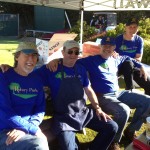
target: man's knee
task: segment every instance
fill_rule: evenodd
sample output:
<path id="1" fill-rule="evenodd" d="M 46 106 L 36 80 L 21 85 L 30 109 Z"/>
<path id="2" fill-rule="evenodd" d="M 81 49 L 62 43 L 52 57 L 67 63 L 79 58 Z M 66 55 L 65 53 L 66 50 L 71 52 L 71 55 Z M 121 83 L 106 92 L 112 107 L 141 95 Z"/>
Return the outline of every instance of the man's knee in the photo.
<path id="1" fill-rule="evenodd" d="M 122 64 L 124 68 L 128 68 L 133 69 L 134 65 L 132 61 L 128 60 L 126 61 Z"/>
<path id="2" fill-rule="evenodd" d="M 120 104 L 120 108 L 117 112 L 116 110 L 116 113 L 114 117 L 118 120 L 127 120 L 129 118 L 131 110 L 129 107 L 130 106 L 125 105 L 127 104 L 121 103 Z"/>
<path id="3" fill-rule="evenodd" d="M 32 141 L 34 142 L 30 145 L 33 147 L 34 147 L 35 150 L 49 150 L 48 143 L 46 139 L 47 138 L 41 138 L 37 137 Z M 32 145 L 33 144 L 33 146 Z"/>

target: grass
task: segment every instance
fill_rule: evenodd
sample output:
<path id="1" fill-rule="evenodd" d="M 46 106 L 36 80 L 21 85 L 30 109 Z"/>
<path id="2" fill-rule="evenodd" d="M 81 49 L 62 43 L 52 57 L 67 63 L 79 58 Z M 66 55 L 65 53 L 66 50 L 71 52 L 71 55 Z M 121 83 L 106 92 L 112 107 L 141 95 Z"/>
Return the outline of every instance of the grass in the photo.
<path id="1" fill-rule="evenodd" d="M 19 41 L 15 39 L 11 38 L 4 38 L 4 40 L 1 36 L 0 41 L 0 55 L 1 53 L 0 58 L 0 64 L 8 64 L 12 66 L 14 62 L 12 53 L 15 52 L 16 49 L 18 45 Z"/>
<path id="2" fill-rule="evenodd" d="M 13 65 L 13 61 L 14 62 L 12 53 L 15 52 L 16 49 L 18 45 L 19 41 L 20 40 L 16 40 L 16 38 L 7 38 L 5 39 L 1 37 L 0 40 L 0 54 L 1 52 L 0 59 L 0 64 L 6 64 Z M 96 132 L 95 132 L 91 130 L 86 128 L 86 135 L 85 135 L 82 133 L 77 133 L 77 138 L 79 139 L 80 145 L 82 150 L 86 149 L 86 146 L 87 148 L 89 142 L 91 142 L 96 135 Z M 123 137 L 120 144 L 121 144 L 121 150 L 125 150 L 124 149 L 129 143 L 129 141 Z M 142 127 L 137 133 L 137 135 L 140 135 L 143 131 L 144 133 L 145 127 L 144 123 Z M 48 101 L 47 109 L 47 113 L 45 114 L 48 114 L 45 118 L 46 119 L 52 116 L 49 115 L 49 102 Z M 119 82 L 121 84 L 119 85 L 122 89 L 124 87 L 124 83 L 123 80 Z M 134 111 L 133 110 L 130 116 L 130 120 L 129 118 L 128 124 L 129 124 L 132 118 L 133 114 Z M 141 88 L 140 90 L 142 90 Z M 56 143 L 55 145 L 57 145 Z"/>

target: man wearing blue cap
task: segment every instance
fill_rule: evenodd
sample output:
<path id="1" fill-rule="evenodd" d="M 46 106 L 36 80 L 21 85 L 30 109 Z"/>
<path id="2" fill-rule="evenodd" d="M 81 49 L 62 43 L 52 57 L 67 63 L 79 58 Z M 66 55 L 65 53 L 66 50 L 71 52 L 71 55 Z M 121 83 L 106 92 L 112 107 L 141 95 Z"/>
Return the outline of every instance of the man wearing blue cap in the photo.
<path id="1" fill-rule="evenodd" d="M 121 55 L 126 55 L 131 57 L 140 62 L 141 62 L 143 54 L 143 50 L 144 44 L 143 38 L 138 35 L 137 35 L 139 23 L 137 19 L 136 18 L 132 18 L 128 20 L 125 27 L 125 32 L 122 34 L 116 37 L 116 47 L 115 51 Z M 138 69 L 134 67 L 134 64 L 130 61 L 125 61 L 121 67 L 119 69 L 119 75 L 124 75 L 124 78 L 127 90 L 131 90 L 134 88 L 134 84 L 133 81 L 135 81 L 138 85 L 144 89 L 145 93 L 145 94 L 150 95 L 150 77 L 148 77 L 146 81 L 143 77 L 143 76 L 141 77 Z"/>
<path id="2" fill-rule="evenodd" d="M 4 73 L 0 72 L 0 130 L 0 149 L 3 150 L 9 149 L 10 150 L 48 150 L 48 143 L 46 138 L 39 127 L 44 117 L 45 111 L 45 100 L 43 88 L 43 85 L 40 78 L 36 74 L 32 73 L 33 70 L 38 60 L 38 53 L 36 49 L 36 45 L 30 42 L 23 42 L 19 44 L 19 45 L 14 55 L 14 67 L 10 69 Z"/>

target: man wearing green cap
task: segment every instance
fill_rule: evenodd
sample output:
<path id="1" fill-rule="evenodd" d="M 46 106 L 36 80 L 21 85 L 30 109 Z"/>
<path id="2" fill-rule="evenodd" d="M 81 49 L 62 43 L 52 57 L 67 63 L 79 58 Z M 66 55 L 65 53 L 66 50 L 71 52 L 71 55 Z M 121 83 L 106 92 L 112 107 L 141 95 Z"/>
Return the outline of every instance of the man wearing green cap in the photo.
<path id="1" fill-rule="evenodd" d="M 49 150 L 47 140 L 45 136 L 41 131 L 39 127 L 43 119 L 45 111 L 45 99 L 43 89 L 43 85 L 41 79 L 37 75 L 32 72 L 38 60 L 38 53 L 36 49 L 36 45 L 30 42 L 23 42 L 19 44 L 19 45 L 14 55 L 14 67 L 3 73 L 0 72 L 0 130 L 0 149 L 3 150 L 9 149 L 10 150 L 17 150 L 15 149 L 24 150 Z"/>

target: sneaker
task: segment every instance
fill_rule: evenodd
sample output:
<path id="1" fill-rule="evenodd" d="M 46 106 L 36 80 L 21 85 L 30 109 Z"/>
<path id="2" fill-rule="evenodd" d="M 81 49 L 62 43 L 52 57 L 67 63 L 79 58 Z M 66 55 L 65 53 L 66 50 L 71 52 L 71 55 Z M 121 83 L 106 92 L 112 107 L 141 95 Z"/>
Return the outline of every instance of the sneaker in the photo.
<path id="1" fill-rule="evenodd" d="M 130 142 L 134 141 L 132 140 L 137 137 L 136 134 L 136 132 L 134 131 L 130 131 L 129 129 L 125 129 L 124 131 L 124 135 Z"/>
<path id="2" fill-rule="evenodd" d="M 108 149 L 109 150 L 121 150 L 119 144 L 114 142 L 113 141 Z"/>

